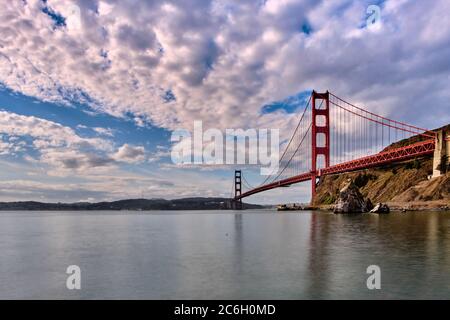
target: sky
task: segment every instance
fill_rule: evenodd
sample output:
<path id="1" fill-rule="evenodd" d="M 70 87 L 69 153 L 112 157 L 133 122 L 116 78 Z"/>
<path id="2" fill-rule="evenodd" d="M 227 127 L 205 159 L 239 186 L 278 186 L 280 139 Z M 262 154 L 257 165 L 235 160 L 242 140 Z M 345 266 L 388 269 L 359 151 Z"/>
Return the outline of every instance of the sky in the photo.
<path id="1" fill-rule="evenodd" d="M 204 129 L 251 128 L 280 128 L 281 149 L 296 125 L 302 105 L 312 89 L 319 91 L 329 90 L 341 97 L 381 115 L 427 128 L 435 128 L 450 122 L 450 3 L 446 0 L 427 1 L 399 0 L 378 1 L 348 0 L 325 1 L 309 0 L 151 0 L 0 0 L 0 179 L 0 201 L 32 200 L 53 202 L 108 201 L 129 198 L 177 198 L 195 196 L 230 196 L 235 166 L 180 166 L 173 163 L 170 155 L 172 148 L 171 133 L 180 129 L 192 130 L 195 121 L 202 121 Z M 307 202 L 310 196 L 310 184 L 306 183 L 253 196 L 247 201 L 257 203 Z M 250 183 L 256 185 L 265 178 L 255 166 L 240 166 Z M 369 5 L 379 5 L 380 15 L 375 27 L 367 23 Z"/>

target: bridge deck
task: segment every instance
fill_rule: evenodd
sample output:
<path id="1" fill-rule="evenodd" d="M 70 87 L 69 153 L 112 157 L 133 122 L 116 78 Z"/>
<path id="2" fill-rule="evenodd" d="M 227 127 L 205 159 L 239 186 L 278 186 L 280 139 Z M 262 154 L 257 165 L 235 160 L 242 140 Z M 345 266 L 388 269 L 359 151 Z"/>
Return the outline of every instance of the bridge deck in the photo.
<path id="1" fill-rule="evenodd" d="M 235 198 L 236 201 L 254 194 L 273 189 L 286 186 L 297 183 L 311 180 L 314 175 L 318 177 L 332 174 L 336 174 L 360 170 L 385 164 L 407 160 L 415 157 L 427 155 L 433 153 L 435 148 L 435 140 L 426 140 L 403 147 L 393 149 L 373 155 L 360 158 L 350 161 L 328 167 L 323 169 L 319 169 L 317 173 L 311 172 L 304 173 L 293 177 L 273 182 L 248 191 Z"/>

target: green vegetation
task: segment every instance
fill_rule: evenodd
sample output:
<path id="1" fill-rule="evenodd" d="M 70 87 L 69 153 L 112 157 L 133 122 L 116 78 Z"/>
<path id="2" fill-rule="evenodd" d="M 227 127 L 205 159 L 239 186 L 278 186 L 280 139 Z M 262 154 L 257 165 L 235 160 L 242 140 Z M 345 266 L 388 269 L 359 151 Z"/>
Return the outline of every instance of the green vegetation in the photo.
<path id="1" fill-rule="evenodd" d="M 414 161 L 409 161 L 411 162 L 406 163 L 405 168 L 409 170 L 414 169 L 419 169 L 421 168 L 421 164 L 419 160 L 418 159 L 414 159 Z"/>
<path id="2" fill-rule="evenodd" d="M 334 196 L 330 194 L 328 194 L 323 200 L 323 204 L 327 205 L 332 204 L 333 204 L 337 201 L 336 200 L 335 196 Z"/>

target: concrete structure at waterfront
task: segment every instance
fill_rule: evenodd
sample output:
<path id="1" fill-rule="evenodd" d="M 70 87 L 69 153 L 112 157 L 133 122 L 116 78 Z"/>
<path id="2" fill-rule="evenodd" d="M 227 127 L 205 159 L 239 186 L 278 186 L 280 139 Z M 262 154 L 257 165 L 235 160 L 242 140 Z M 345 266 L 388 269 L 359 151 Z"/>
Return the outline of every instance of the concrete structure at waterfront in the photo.
<path id="1" fill-rule="evenodd" d="M 442 129 L 437 131 L 435 147 L 433 161 L 433 173 L 432 178 L 438 177 L 445 173 L 445 168 L 449 166 L 450 160 L 450 132 L 446 132 L 446 130 Z"/>

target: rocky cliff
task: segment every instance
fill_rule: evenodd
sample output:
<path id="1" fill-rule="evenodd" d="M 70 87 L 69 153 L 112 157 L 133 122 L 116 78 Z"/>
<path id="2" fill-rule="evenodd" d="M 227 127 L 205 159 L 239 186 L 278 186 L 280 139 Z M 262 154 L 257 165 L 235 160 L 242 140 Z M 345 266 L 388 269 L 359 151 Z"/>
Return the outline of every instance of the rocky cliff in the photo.
<path id="1" fill-rule="evenodd" d="M 316 196 L 313 200 L 313 205 L 325 205 L 334 204 L 339 195 L 339 191 L 350 178 L 355 183 L 364 197 L 370 199 L 373 203 L 382 202 L 387 202 L 394 205 L 405 206 L 409 204 L 419 203 L 434 202 L 441 206 L 450 205 L 450 172 L 438 178 L 432 179 L 428 179 L 432 172 L 432 156 L 428 156 L 386 166 L 338 175 L 325 176 L 320 182 L 318 187 Z M 391 145 L 389 148 L 402 146 L 419 141 L 420 137 L 413 137 Z"/>

